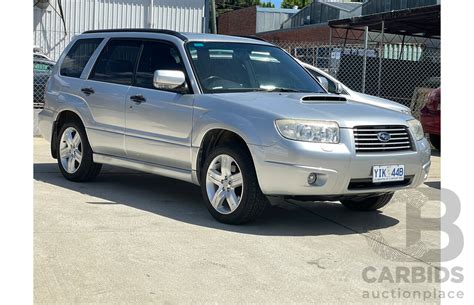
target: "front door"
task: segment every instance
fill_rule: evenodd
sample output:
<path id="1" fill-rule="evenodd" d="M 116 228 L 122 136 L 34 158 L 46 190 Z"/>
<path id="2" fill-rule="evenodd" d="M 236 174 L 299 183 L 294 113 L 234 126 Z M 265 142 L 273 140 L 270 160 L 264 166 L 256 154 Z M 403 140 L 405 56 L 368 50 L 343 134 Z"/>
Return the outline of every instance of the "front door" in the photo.
<path id="1" fill-rule="evenodd" d="M 155 70 L 178 70 L 185 71 L 182 59 L 177 48 L 171 43 L 164 41 L 150 40 L 144 42 L 135 77 L 135 81 L 127 93 L 125 117 L 126 121 L 125 140 L 125 149 L 128 158 L 179 169 L 191 169 L 191 157 L 190 153 L 193 105 L 194 95 L 156 89 L 153 85 L 153 75 Z"/>

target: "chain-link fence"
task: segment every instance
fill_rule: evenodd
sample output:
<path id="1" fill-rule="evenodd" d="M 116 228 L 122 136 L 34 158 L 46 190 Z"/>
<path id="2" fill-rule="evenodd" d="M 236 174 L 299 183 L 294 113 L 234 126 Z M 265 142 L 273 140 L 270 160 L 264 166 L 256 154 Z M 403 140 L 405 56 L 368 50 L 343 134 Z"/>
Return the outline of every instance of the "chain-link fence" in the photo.
<path id="1" fill-rule="evenodd" d="M 336 78 L 352 90 L 392 100 L 410 107 L 415 117 L 419 117 L 419 112 L 426 101 L 428 94 L 435 88 L 440 87 L 440 54 L 439 41 L 416 38 L 405 38 L 394 35 L 389 35 L 384 38 L 382 43 L 378 42 L 379 38 L 370 35 L 366 47 L 363 41 L 352 40 L 348 43 L 340 40 L 336 43 L 324 44 L 309 42 L 274 41 L 273 43 L 283 48 L 296 58 L 302 61 L 327 72 Z"/>

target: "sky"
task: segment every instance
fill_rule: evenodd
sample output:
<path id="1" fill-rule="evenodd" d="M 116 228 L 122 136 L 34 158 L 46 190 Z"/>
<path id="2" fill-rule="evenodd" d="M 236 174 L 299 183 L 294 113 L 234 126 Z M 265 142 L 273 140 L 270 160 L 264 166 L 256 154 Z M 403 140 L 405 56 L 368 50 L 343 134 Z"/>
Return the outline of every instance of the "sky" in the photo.
<path id="1" fill-rule="evenodd" d="M 271 0 L 271 1 L 275 6 L 275 8 L 280 8 L 280 7 L 282 0 Z"/>

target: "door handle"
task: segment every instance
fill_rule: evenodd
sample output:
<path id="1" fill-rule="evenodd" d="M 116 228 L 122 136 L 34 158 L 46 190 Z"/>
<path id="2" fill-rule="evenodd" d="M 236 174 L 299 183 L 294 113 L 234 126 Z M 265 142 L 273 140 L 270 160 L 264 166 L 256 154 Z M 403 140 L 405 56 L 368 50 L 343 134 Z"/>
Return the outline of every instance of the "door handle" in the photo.
<path id="1" fill-rule="evenodd" d="M 142 95 L 132 95 L 131 97 L 130 95 L 130 100 L 131 100 L 138 104 L 145 102 L 146 102 L 146 98 Z"/>
<path id="2" fill-rule="evenodd" d="M 95 93 L 94 89 L 90 88 L 82 88 L 81 90 L 86 96 L 87 94 L 87 96 L 92 94 Z"/>

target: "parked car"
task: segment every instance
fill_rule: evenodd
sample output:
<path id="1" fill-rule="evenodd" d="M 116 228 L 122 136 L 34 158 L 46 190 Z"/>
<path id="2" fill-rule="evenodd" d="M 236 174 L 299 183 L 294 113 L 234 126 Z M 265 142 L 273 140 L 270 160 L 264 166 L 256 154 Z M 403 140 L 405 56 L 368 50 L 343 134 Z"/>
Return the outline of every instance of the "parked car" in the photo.
<path id="1" fill-rule="evenodd" d="M 290 198 L 301 200 L 339 200 L 350 209 L 366 211 L 380 209 L 388 203 L 396 190 L 415 187 L 424 182 L 430 167 L 430 146 L 424 135 L 421 124 L 410 115 L 328 94 L 297 61 L 281 49 L 269 43 L 247 38 L 217 35 L 180 33 L 164 30 L 130 30 L 89 31 L 75 37 L 61 56 L 48 83 L 45 108 L 39 115 L 39 125 L 43 136 L 51 142 L 51 152 L 65 178 L 74 181 L 89 181 L 99 174 L 103 163 L 167 176 L 200 185 L 207 208 L 218 221 L 233 224 L 245 223 L 259 216 L 271 199 Z"/>
<path id="2" fill-rule="evenodd" d="M 33 59 L 33 96 L 34 108 L 42 108 L 44 104 L 44 94 L 47 81 L 55 64 L 55 62 L 47 60 L 39 59 Z"/>
<path id="3" fill-rule="evenodd" d="M 52 59 L 44 54 L 37 52 L 33 52 L 33 59 L 38 60 L 54 61 Z"/>
<path id="4" fill-rule="evenodd" d="M 373 105 L 380 107 L 385 108 L 404 113 L 411 114 L 410 108 L 407 107 L 399 103 L 386 99 L 354 91 L 349 88 L 342 83 L 338 80 L 322 70 L 306 63 L 299 61 L 321 84 L 329 93 L 337 94 L 356 101 Z"/>
<path id="5" fill-rule="evenodd" d="M 425 105 L 421 110 L 420 114 L 420 118 L 424 131 L 429 134 L 429 138 L 431 143 L 436 149 L 441 150 L 441 112 L 441 88 L 434 89 L 429 95 L 428 99 Z"/>

